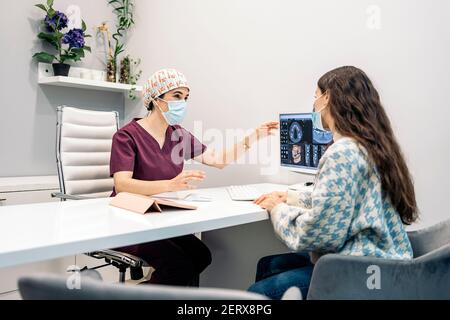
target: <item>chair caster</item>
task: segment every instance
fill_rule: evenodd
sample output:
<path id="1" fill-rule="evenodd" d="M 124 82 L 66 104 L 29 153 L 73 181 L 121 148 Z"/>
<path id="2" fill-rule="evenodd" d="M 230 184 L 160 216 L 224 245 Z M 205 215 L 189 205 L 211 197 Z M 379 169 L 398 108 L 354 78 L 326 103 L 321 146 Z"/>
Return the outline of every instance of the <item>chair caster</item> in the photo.
<path id="1" fill-rule="evenodd" d="M 132 280 L 139 280 L 143 278 L 144 276 L 142 267 L 130 267 L 130 275 Z"/>

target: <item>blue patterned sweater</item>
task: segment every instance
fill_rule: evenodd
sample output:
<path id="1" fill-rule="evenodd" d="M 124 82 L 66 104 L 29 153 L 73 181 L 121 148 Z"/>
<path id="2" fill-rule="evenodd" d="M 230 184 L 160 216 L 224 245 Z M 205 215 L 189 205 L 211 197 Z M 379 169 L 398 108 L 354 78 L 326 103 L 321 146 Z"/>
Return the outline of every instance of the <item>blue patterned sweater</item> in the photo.
<path id="1" fill-rule="evenodd" d="M 295 190 L 289 190 L 287 203 L 280 204 L 273 208 L 270 216 L 276 233 L 289 248 L 295 251 L 307 251 L 314 252 L 320 255 L 324 253 L 335 253 L 358 256 L 371 256 L 383 258 L 401 260 L 412 259 L 412 248 L 400 217 L 388 199 L 382 199 L 381 181 L 377 172 L 371 164 L 366 150 L 351 138 L 341 138 L 330 147 L 321 159 L 314 187 L 309 189 Z"/>

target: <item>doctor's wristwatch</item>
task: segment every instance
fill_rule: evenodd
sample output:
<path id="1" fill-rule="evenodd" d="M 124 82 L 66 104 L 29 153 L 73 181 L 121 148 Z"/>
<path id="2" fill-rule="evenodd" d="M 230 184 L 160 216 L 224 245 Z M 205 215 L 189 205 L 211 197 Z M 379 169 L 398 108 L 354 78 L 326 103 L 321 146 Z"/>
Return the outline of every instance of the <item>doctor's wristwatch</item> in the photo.
<path id="1" fill-rule="evenodd" d="M 251 145 L 250 144 L 250 137 L 248 136 L 247 135 L 244 139 L 244 146 L 245 150 L 246 150 L 250 149 Z"/>

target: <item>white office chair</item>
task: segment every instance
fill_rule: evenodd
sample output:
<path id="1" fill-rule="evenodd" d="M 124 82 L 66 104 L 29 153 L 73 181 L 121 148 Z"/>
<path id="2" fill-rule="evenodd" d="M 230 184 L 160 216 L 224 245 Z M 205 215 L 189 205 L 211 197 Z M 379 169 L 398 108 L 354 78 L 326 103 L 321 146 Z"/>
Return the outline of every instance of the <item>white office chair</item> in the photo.
<path id="1" fill-rule="evenodd" d="M 93 111 L 63 106 L 57 108 L 57 130 L 56 153 L 60 192 L 51 195 L 62 201 L 109 197 L 113 188 L 113 180 L 110 176 L 109 167 L 112 139 L 113 135 L 118 129 L 118 113 L 114 111 L 108 112 Z M 142 266 L 146 265 L 145 261 L 132 255 L 111 250 L 102 250 L 85 254 L 98 259 L 105 259 L 107 265 L 113 265 L 119 269 L 119 281 L 124 283 L 126 271 L 129 267 L 132 280 L 138 280 L 143 277 Z"/>

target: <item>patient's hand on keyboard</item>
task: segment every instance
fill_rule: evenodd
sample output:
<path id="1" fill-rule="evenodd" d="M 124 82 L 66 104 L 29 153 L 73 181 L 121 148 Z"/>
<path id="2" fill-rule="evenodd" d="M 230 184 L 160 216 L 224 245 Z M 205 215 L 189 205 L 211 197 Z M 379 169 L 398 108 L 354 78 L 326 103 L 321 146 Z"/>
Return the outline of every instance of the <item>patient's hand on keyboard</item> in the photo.
<path id="1" fill-rule="evenodd" d="M 270 212 L 277 204 L 282 203 L 287 201 L 287 192 L 274 192 L 263 195 L 254 201 L 255 204 L 259 205 L 263 208 L 268 210 Z"/>
<path id="2" fill-rule="evenodd" d="M 270 196 L 272 196 L 280 198 L 282 202 L 286 202 L 287 200 L 287 192 L 273 192 L 271 193 L 265 194 L 259 197 L 258 199 L 254 200 L 254 203 L 259 205 L 263 200 Z"/>

